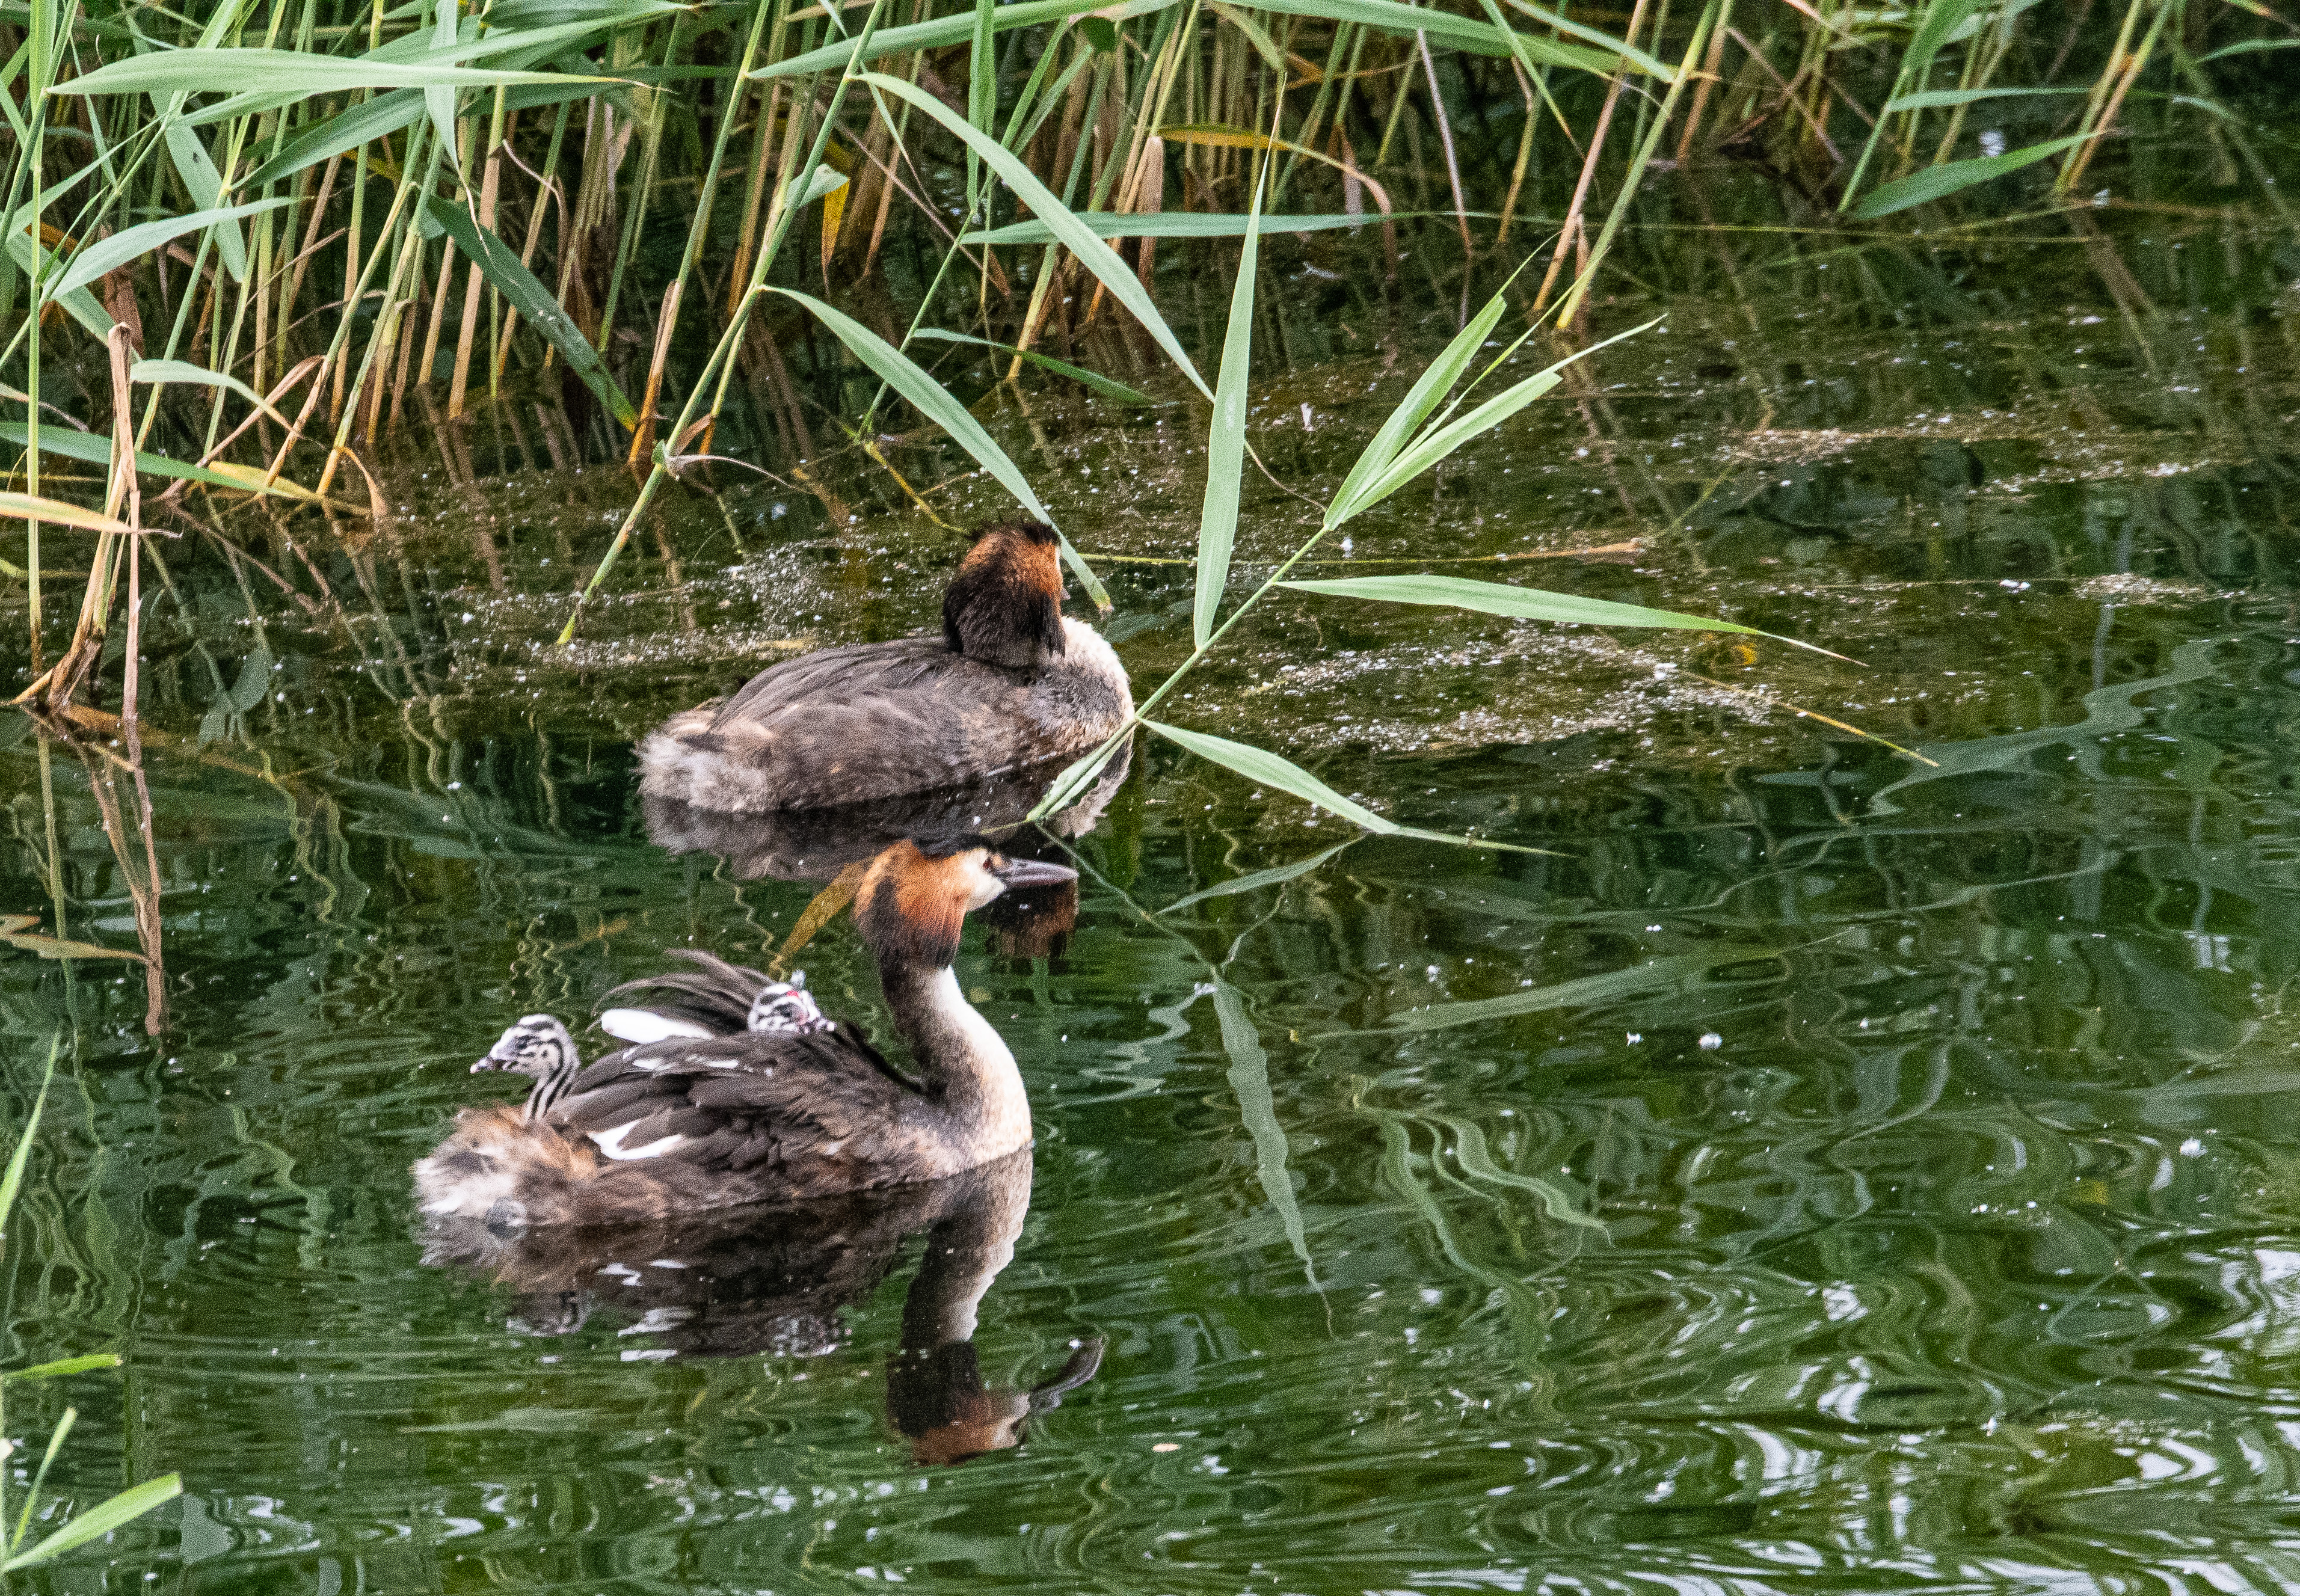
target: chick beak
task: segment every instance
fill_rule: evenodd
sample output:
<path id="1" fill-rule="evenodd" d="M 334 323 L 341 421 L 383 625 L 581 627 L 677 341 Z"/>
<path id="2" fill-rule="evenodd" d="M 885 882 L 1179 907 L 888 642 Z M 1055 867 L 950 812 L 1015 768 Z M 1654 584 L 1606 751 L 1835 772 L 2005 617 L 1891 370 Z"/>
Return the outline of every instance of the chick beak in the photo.
<path id="1" fill-rule="evenodd" d="M 990 872 L 1007 889 L 1033 886 L 1054 885 L 1077 880 L 1078 872 L 1069 866 L 1054 862 L 1024 859 L 1004 860 L 991 868 Z"/>
<path id="2" fill-rule="evenodd" d="M 512 1070 L 518 1062 L 515 1053 L 508 1050 L 505 1041 L 500 1040 L 484 1057 L 471 1067 L 471 1073 Z"/>

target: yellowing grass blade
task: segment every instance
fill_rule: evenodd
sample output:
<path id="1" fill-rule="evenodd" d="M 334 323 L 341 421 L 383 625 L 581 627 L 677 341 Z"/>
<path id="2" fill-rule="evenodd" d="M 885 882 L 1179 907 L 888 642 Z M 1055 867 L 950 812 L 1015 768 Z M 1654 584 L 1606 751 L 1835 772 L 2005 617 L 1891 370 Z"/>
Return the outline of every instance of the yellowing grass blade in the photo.
<path id="1" fill-rule="evenodd" d="M 89 531 L 127 534 L 131 530 L 121 522 L 84 507 L 19 492 L 0 491 L 0 520 L 34 520 Z"/>

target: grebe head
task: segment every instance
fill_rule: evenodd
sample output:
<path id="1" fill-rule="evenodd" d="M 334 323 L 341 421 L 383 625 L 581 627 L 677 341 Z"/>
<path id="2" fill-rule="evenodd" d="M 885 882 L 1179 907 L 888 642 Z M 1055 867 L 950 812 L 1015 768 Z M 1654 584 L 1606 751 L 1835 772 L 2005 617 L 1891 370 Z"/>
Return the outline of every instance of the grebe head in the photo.
<path id="1" fill-rule="evenodd" d="M 1061 611 L 1065 591 L 1059 563 L 1059 539 L 1052 528 L 1038 521 L 1000 522 L 980 529 L 946 593 L 943 615 L 946 641 L 952 652 L 996 665 L 1021 668 L 1036 666 L 1065 653 Z"/>
<path id="2" fill-rule="evenodd" d="M 580 1065 L 575 1043 L 563 1025 L 549 1013 L 525 1016 L 507 1029 L 485 1056 L 471 1066 L 472 1072 L 502 1071 L 528 1075 L 536 1080 L 526 1106 L 526 1116 L 530 1121 L 540 1118 L 573 1079 Z"/>
<path id="3" fill-rule="evenodd" d="M 946 967 L 955 960 L 965 914 L 989 902 L 1010 887 L 1053 885 L 1075 880 L 1077 873 L 1068 866 L 1031 860 L 1009 860 L 983 846 L 967 849 L 939 858 L 929 857 L 906 839 L 886 850 L 871 863 L 857 893 L 855 915 L 862 936 L 882 963 L 896 962 L 932 968 Z"/>

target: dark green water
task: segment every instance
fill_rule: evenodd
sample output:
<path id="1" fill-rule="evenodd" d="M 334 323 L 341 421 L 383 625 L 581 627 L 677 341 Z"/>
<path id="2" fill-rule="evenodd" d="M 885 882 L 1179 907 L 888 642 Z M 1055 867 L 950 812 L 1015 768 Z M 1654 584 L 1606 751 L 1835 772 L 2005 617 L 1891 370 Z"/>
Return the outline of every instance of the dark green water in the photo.
<path id="1" fill-rule="evenodd" d="M 2263 214 L 2112 210 L 1915 246 L 1760 233 L 1646 234 L 1623 256 L 1655 296 L 1598 306 L 1601 332 L 1666 305 L 1671 320 L 1354 527 L 1346 558 L 1370 570 L 1635 542 L 1617 555 L 1441 568 L 1721 614 L 1862 658 L 1866 669 L 1688 634 L 1597 636 L 1329 601 L 1279 602 L 1170 711 L 1179 723 L 1260 738 L 1398 819 L 1553 850 L 1546 858 L 1371 838 L 1150 744 L 1093 834 L 1076 931 L 1044 957 L 970 933 L 960 977 L 1022 1061 L 1039 1132 L 1011 1259 L 982 1294 L 971 1352 L 924 1376 L 896 1355 L 924 1243 L 899 1212 L 720 1235 L 503 1282 L 427 1255 L 405 1174 L 462 1106 L 508 1093 L 464 1068 L 517 1015 L 576 1016 L 677 945 L 764 958 L 812 893 L 654 846 L 641 822 L 629 743 L 656 718 L 795 648 L 927 625 L 958 544 L 852 454 L 818 468 L 816 496 L 734 474 L 671 497 L 568 664 L 544 646 L 633 487 L 617 470 L 550 468 L 553 417 L 521 400 L 388 478 L 396 523 L 215 513 L 299 598 L 188 530 L 147 622 L 148 748 L 165 971 L 0 951 L 7 1105 L 20 1126 L 52 1033 L 67 1045 L 8 1253 L 10 1364 L 112 1347 L 124 1369 L 10 1392 L 6 1434 L 38 1439 L 68 1401 L 81 1417 L 50 1478 L 82 1506 L 129 1481 L 180 1469 L 186 1499 L 40 1578 L 55 1591 L 2276 1591 L 2300 1587 L 2300 802 L 2295 242 Z M 1440 234 L 1387 305 L 1333 244 L 1272 246 L 1255 428 L 1273 471 L 1322 495 L 1452 323 Z M 20 737 L 4 752 L 0 906 L 115 949 L 136 947 L 137 794 L 107 752 Z M 1186 556 L 1196 524 L 1202 410 L 1123 413 L 1048 392 L 988 414 L 1083 548 L 1144 559 Z M 992 1430 L 1096 1336 L 1103 1367 L 1005 1451 L 930 1467 L 888 1414 L 932 1384 Z M 1142 684 L 1187 652 L 1187 571 L 1108 561 L 1121 650 Z M 844 922 L 801 960 L 833 1011 L 873 1014 L 874 984 Z M 1249 478 L 1245 575 L 1292 543 L 1315 513 Z M 1926 750 L 1927 769 L 1753 697 L 1788 700 Z M 1348 844 L 1309 873 L 1160 913 L 1180 899 Z M 988 486 L 962 480 L 933 499 L 958 524 L 999 509 Z M 921 487 L 965 469 L 929 444 L 896 455 Z M 1213 255 L 1173 285 L 1219 320 Z M 817 347 L 817 396 L 868 396 Z"/>

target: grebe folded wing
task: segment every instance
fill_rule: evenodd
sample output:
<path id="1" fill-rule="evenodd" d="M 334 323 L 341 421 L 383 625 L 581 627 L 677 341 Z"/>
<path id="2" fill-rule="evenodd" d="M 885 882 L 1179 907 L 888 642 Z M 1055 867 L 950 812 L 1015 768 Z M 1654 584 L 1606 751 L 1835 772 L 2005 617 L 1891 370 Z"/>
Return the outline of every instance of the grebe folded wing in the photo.
<path id="1" fill-rule="evenodd" d="M 803 1157 L 835 1156 L 839 1144 L 891 1125 L 916 1089 L 869 1045 L 841 1030 L 792 1035 L 741 1035 L 701 1040 L 678 1039 L 623 1050 L 584 1069 L 550 1116 L 554 1126 L 590 1139 L 607 1157 L 621 1160 L 660 1158 L 715 1170 L 746 1172 Z"/>
<path id="2" fill-rule="evenodd" d="M 835 703 L 889 694 L 906 697 L 928 691 L 954 674 L 971 678 L 976 672 L 992 672 L 1011 680 L 1011 674 L 950 652 L 938 636 L 921 635 L 875 644 L 849 644 L 819 651 L 775 665 L 754 677 L 712 711 L 711 730 L 721 730 L 742 720 L 764 720 L 824 701 Z"/>

